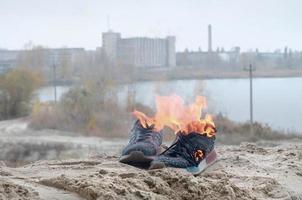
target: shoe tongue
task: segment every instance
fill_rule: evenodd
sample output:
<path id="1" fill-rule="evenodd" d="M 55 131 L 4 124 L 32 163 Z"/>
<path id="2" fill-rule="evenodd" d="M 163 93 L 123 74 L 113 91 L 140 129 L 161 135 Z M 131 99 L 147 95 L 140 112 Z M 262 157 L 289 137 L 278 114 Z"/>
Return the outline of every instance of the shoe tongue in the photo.
<path id="1" fill-rule="evenodd" d="M 184 138 L 193 142 L 200 136 L 202 136 L 200 134 L 193 132 L 192 132 L 188 134 L 181 134 L 181 137 L 185 137 Z"/>

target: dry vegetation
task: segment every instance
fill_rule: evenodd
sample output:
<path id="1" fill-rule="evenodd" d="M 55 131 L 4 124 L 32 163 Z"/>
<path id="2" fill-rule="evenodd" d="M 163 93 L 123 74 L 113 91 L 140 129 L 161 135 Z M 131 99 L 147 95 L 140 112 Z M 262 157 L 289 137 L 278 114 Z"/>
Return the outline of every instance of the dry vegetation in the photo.
<path id="1" fill-rule="evenodd" d="M 105 97 L 98 93 L 95 93 L 94 89 L 89 89 L 85 87 L 75 87 L 65 94 L 57 104 L 49 104 L 37 103 L 33 108 L 33 112 L 31 118 L 31 127 L 37 129 L 57 129 L 67 131 L 84 133 L 87 135 L 97 135 L 111 137 L 122 136 L 126 133 L 121 132 L 127 129 L 128 126 L 127 121 L 129 115 L 127 111 L 119 106 L 115 100 L 109 96 Z"/>
<path id="2" fill-rule="evenodd" d="M 279 130 L 273 130 L 270 126 L 266 125 L 256 122 L 253 125 L 253 133 L 251 133 L 250 128 L 250 123 L 247 122 L 243 123 L 236 123 L 221 115 L 217 115 L 215 121 L 217 128 L 218 126 L 218 131 L 219 137 L 217 137 L 219 142 L 221 142 L 225 144 L 238 144 L 244 141 L 251 142 L 255 142 L 261 140 L 280 140 L 298 138 L 302 138 L 299 134 L 294 133 L 290 133 Z"/>

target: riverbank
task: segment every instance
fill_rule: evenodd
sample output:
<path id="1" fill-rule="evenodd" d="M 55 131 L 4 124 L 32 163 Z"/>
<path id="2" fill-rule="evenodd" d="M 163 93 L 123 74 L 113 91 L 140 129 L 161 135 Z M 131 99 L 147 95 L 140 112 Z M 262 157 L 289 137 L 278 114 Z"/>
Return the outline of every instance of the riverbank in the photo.
<path id="1" fill-rule="evenodd" d="M 195 67 L 178 67 L 180 66 L 172 68 L 146 68 L 134 70 L 130 73 L 126 75 L 116 74 L 112 77 L 115 84 L 122 85 L 132 83 L 146 82 L 155 81 L 163 81 L 186 80 L 200 80 L 223 79 L 238 79 L 249 78 L 249 74 L 247 70 L 231 70 L 211 69 L 207 69 Z M 301 69 L 290 69 L 286 68 L 282 69 L 256 69 L 253 73 L 253 78 L 287 78 L 302 77 L 302 66 Z M 59 86 L 71 86 L 80 83 L 80 77 L 74 77 L 70 80 L 56 80 L 55 84 Z M 50 86 L 54 85 L 54 81 L 50 81 L 45 83 L 44 87 Z"/>
<path id="2" fill-rule="evenodd" d="M 177 67 L 169 70 L 158 69 L 140 70 L 136 72 L 134 80 L 139 81 L 156 81 L 179 80 L 195 80 L 222 79 L 234 79 L 249 78 L 249 72 L 244 70 L 240 71 L 227 70 L 209 69 L 202 69 L 190 67 Z M 302 68 L 300 69 L 258 69 L 253 72 L 253 78 L 274 78 L 297 77 L 302 77 Z"/>

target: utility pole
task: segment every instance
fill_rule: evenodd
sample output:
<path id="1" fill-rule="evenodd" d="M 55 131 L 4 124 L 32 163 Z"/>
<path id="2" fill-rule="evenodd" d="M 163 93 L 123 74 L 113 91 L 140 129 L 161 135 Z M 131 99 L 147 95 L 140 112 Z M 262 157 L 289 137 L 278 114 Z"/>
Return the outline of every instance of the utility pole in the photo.
<path id="1" fill-rule="evenodd" d="M 245 71 L 249 71 L 249 90 L 250 96 L 249 94 L 250 98 L 249 100 L 250 108 L 250 133 L 252 136 L 254 132 L 253 127 L 254 122 L 253 107 L 254 109 L 253 100 L 253 71 L 255 71 L 255 69 L 251 63 L 251 60 L 248 68 L 244 68 Z"/>
<path id="2" fill-rule="evenodd" d="M 54 61 L 53 66 L 53 80 L 54 94 L 54 100 L 56 104 L 57 101 L 57 95 L 56 80 L 56 65 Z"/>
<path id="3" fill-rule="evenodd" d="M 250 91 L 250 131 L 251 135 L 254 133 L 253 126 L 254 121 L 253 116 L 253 106 L 254 108 L 253 103 L 253 71 L 255 71 L 255 68 L 253 68 L 252 64 L 249 64 L 249 68 L 247 70 L 249 71 L 249 75 L 250 89 L 249 87 Z"/>

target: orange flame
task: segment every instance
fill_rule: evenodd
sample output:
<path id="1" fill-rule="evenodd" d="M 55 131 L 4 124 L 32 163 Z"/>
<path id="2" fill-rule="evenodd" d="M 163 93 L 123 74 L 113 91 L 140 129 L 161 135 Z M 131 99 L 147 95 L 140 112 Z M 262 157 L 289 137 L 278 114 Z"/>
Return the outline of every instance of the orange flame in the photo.
<path id="1" fill-rule="evenodd" d="M 133 113 L 135 117 L 139 120 L 143 127 L 148 128 L 146 127 L 154 126 L 154 129 L 158 131 L 162 129 L 165 126 L 171 128 L 175 133 L 180 132 L 187 134 L 193 132 L 204 134 L 210 137 L 214 136 L 216 132 L 215 125 L 211 116 L 207 114 L 203 120 L 201 117 L 202 111 L 207 106 L 205 97 L 197 96 L 194 103 L 189 105 L 185 105 L 181 97 L 174 95 L 168 96 L 156 96 L 156 109 L 157 111 L 154 117 L 148 117 L 143 113 L 135 110 Z"/>

